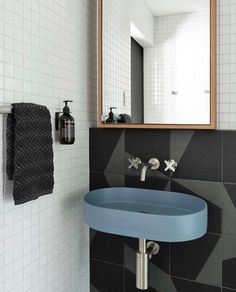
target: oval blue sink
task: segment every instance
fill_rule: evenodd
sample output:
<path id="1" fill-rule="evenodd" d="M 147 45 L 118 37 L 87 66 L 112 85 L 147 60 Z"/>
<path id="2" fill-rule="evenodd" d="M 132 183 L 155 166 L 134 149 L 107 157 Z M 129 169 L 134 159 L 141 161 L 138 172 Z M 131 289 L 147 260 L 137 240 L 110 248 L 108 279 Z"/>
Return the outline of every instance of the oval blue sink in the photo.
<path id="1" fill-rule="evenodd" d="M 205 201 L 197 197 L 179 193 L 133 188 L 108 188 L 106 189 L 100 189 L 87 193 L 84 198 L 84 218 L 86 223 L 92 228 L 99 231 L 126 236 L 166 242 L 180 242 L 193 240 L 201 237 L 207 232 L 207 205 Z"/>

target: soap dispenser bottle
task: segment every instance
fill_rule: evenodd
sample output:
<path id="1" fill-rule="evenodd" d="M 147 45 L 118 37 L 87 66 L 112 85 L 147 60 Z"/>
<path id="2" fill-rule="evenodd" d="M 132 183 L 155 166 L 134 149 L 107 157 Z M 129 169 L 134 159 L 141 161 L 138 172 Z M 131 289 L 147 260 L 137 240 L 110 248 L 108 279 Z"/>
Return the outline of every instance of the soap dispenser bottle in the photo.
<path id="1" fill-rule="evenodd" d="M 117 118 L 116 120 L 115 116 L 113 112 L 113 109 L 116 109 L 116 107 L 110 107 L 110 110 L 108 120 L 107 118 L 106 123 L 111 123 L 109 124 L 113 123 L 117 123 Z"/>
<path id="2" fill-rule="evenodd" d="M 68 100 L 64 101 L 65 103 L 65 105 L 63 109 L 63 115 L 60 116 L 58 120 L 59 132 L 59 142 L 62 144 L 74 144 L 75 140 L 75 124 L 74 119 L 70 114 L 70 108 L 68 107 L 68 103 L 74 101 Z"/>

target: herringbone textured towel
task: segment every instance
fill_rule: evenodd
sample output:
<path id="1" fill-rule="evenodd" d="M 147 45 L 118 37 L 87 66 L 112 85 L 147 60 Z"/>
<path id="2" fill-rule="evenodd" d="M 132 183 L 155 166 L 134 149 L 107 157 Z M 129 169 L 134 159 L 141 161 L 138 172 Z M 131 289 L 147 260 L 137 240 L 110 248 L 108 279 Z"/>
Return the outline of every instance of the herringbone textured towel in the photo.
<path id="1" fill-rule="evenodd" d="M 13 193 L 14 200 L 16 205 L 21 204 L 36 199 L 40 196 L 52 193 L 54 184 L 54 179 L 53 174 L 54 170 L 53 161 L 52 136 L 51 116 L 49 110 L 44 106 L 28 103 L 12 104 L 12 112 L 8 115 L 7 124 L 7 170 L 8 178 L 14 182 Z"/>

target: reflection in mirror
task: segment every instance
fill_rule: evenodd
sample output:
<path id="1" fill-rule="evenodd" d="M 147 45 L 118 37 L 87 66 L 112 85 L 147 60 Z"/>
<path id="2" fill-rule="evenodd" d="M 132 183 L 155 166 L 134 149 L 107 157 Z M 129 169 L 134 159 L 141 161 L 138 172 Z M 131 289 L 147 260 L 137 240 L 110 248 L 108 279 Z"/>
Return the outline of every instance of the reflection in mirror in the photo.
<path id="1" fill-rule="evenodd" d="M 211 58 L 210 54 L 211 44 L 211 9 L 210 0 L 103 0 L 102 35 L 103 82 L 102 119 L 104 123 L 162 124 L 207 125 L 211 124 Z"/>

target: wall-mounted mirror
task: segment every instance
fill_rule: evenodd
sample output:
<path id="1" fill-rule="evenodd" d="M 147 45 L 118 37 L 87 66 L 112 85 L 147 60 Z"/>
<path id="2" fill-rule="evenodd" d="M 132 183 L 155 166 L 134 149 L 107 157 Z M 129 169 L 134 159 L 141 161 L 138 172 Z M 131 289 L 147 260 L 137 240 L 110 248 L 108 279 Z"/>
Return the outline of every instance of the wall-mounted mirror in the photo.
<path id="1" fill-rule="evenodd" d="M 99 0 L 99 127 L 141 128 L 184 128 L 215 129 L 216 123 L 216 0 Z M 109 114 L 111 107 L 114 114 Z"/>

